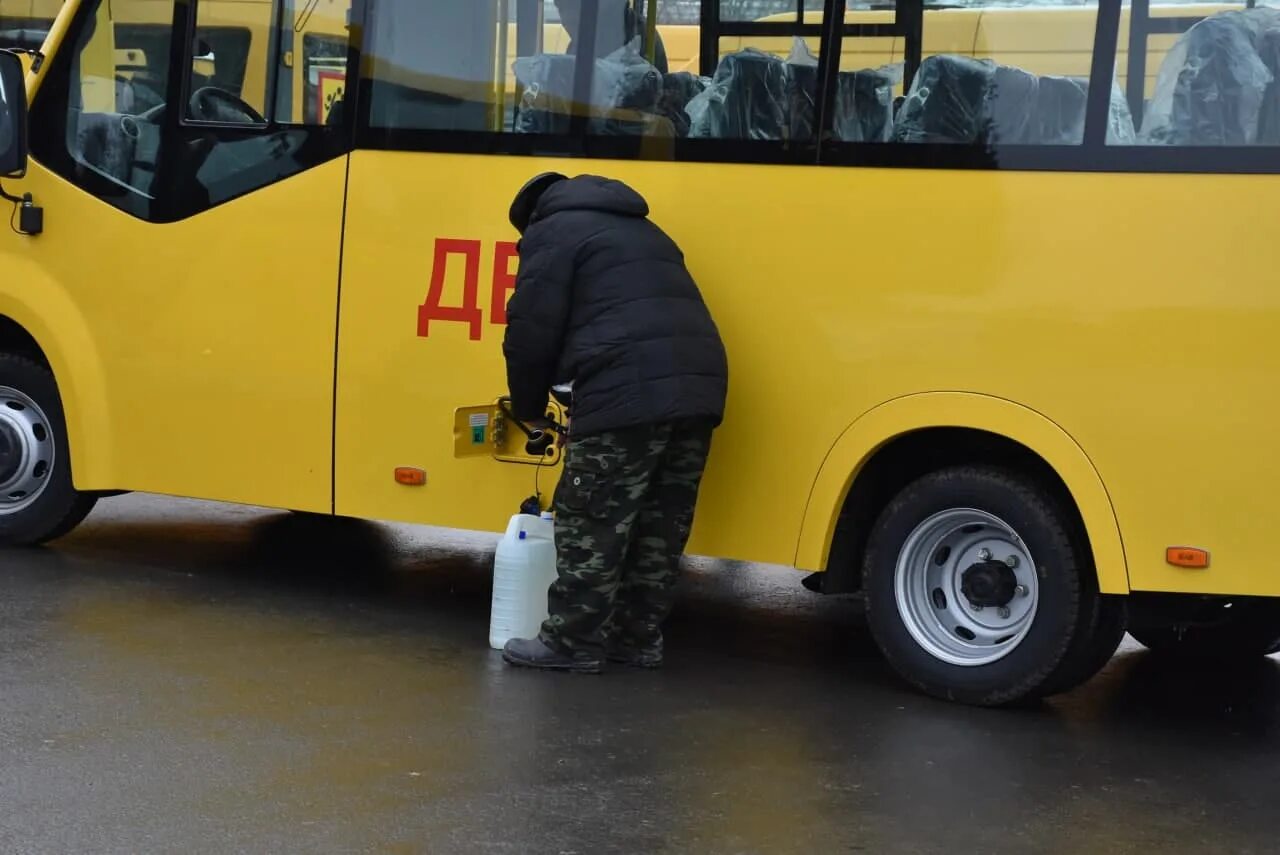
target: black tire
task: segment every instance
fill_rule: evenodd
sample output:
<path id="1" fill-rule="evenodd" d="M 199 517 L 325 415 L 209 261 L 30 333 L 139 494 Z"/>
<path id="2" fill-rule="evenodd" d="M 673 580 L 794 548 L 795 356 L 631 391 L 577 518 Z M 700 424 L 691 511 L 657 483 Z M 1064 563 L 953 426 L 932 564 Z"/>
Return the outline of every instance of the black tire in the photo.
<path id="1" fill-rule="evenodd" d="M 45 475 L 46 482 L 35 501 L 19 510 L 7 512 L 0 503 L 0 546 L 30 546 L 46 542 L 68 533 L 85 518 L 95 505 L 98 496 L 77 491 L 73 485 L 68 442 L 63 410 L 55 379 L 48 368 L 24 356 L 0 353 L 0 386 L 16 390 L 34 402 L 44 414 L 48 435 L 53 445 L 52 464 Z"/>
<path id="2" fill-rule="evenodd" d="M 907 681 L 934 697 L 981 706 L 1007 705 L 1038 698 L 1048 690 L 1076 679 L 1099 659 L 1107 637 L 1096 633 L 1105 611 L 1098 605 L 1091 554 L 1073 517 L 1055 493 L 1022 474 L 993 467 L 967 466 L 944 469 L 923 477 L 903 489 L 880 515 L 871 533 L 862 573 L 870 630 L 890 664 Z M 916 527 L 939 512 L 960 508 L 980 510 L 997 517 L 1016 532 L 1035 562 L 1039 592 L 1038 608 L 1024 637 L 999 660 L 979 665 L 956 665 L 934 656 L 914 639 L 900 613 L 895 592 L 898 557 Z"/>
<path id="3" fill-rule="evenodd" d="M 1247 600 L 1232 603 L 1230 609 L 1224 608 L 1208 619 L 1183 626 L 1134 627 L 1129 634 L 1155 654 L 1189 659 L 1227 662 L 1260 657 L 1280 652 L 1280 603 L 1269 600 Z"/>
<path id="4" fill-rule="evenodd" d="M 1038 694 L 1042 698 L 1071 691 L 1089 680 L 1107 665 L 1119 647 L 1127 630 L 1127 600 L 1122 596 L 1097 595 L 1095 591 L 1091 596 L 1084 597 L 1084 602 L 1095 607 L 1082 609 L 1082 614 L 1091 612 L 1092 618 L 1078 635 L 1059 667 L 1043 684 Z"/>

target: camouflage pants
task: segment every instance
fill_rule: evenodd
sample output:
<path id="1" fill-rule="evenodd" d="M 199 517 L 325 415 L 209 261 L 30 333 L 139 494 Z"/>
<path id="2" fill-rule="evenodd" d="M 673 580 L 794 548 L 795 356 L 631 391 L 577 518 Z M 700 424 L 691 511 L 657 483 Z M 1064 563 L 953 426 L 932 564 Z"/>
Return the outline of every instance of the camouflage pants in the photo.
<path id="1" fill-rule="evenodd" d="M 677 423 L 643 427 L 572 439 L 568 448 L 565 469 L 555 495 L 558 580 L 548 589 L 549 615 L 539 637 L 552 648 L 598 656 L 606 645 L 623 644 L 645 648 L 661 643 L 661 625 L 671 609 L 672 589 L 679 575 L 679 563 L 689 537 L 701 479 L 711 445 L 712 428 L 706 423 Z"/>

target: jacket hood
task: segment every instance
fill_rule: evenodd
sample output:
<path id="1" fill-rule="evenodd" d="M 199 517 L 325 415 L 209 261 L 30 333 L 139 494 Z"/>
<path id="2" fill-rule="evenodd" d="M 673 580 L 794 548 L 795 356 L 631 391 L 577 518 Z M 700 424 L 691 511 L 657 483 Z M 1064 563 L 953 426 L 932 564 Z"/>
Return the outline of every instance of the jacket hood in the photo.
<path id="1" fill-rule="evenodd" d="M 622 182 L 597 176 L 584 175 L 555 183 L 543 194 L 535 210 L 534 221 L 539 220 L 560 212 L 571 210 L 590 210 L 619 215 L 643 218 L 649 214 L 649 207 L 642 196 Z"/>

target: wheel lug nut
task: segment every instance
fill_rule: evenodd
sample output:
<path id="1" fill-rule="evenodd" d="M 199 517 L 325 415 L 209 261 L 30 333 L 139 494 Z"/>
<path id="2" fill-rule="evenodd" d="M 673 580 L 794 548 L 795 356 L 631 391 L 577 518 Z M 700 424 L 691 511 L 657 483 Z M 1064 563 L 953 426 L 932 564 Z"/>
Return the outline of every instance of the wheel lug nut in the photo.
<path id="1" fill-rule="evenodd" d="M 988 549 L 984 548 L 979 551 L 978 555 L 980 560 L 985 561 L 989 561 L 992 557 L 992 552 Z"/>
<path id="2" fill-rule="evenodd" d="M 1024 597 L 1028 595 L 1029 591 L 1027 587 L 1023 585 L 1017 585 L 1015 588 L 1015 593 L 1019 596 Z"/>
<path id="3" fill-rule="evenodd" d="M 1019 558 L 1015 555 L 1009 555 L 1005 560 L 1006 565 L 1011 568 L 1015 568 L 1019 566 Z"/>
<path id="4" fill-rule="evenodd" d="M 979 612 L 984 609 L 984 606 L 977 604 L 971 604 L 972 611 Z"/>
<path id="5" fill-rule="evenodd" d="M 998 610 L 998 615 L 1003 619 L 1008 619 L 1011 613 L 1009 607 L 1000 607 Z"/>

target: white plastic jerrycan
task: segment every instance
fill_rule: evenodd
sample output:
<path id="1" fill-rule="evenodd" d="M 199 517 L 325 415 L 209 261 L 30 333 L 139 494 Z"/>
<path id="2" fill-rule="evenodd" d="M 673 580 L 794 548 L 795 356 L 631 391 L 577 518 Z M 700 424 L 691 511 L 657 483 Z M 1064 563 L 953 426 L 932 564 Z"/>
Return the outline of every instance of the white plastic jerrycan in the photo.
<path id="1" fill-rule="evenodd" d="M 549 512 L 538 516 L 519 514 L 513 516 L 497 548 L 494 570 L 489 641 L 492 648 L 501 650 L 509 639 L 535 637 L 548 614 L 547 591 L 557 577 L 553 518 Z"/>

